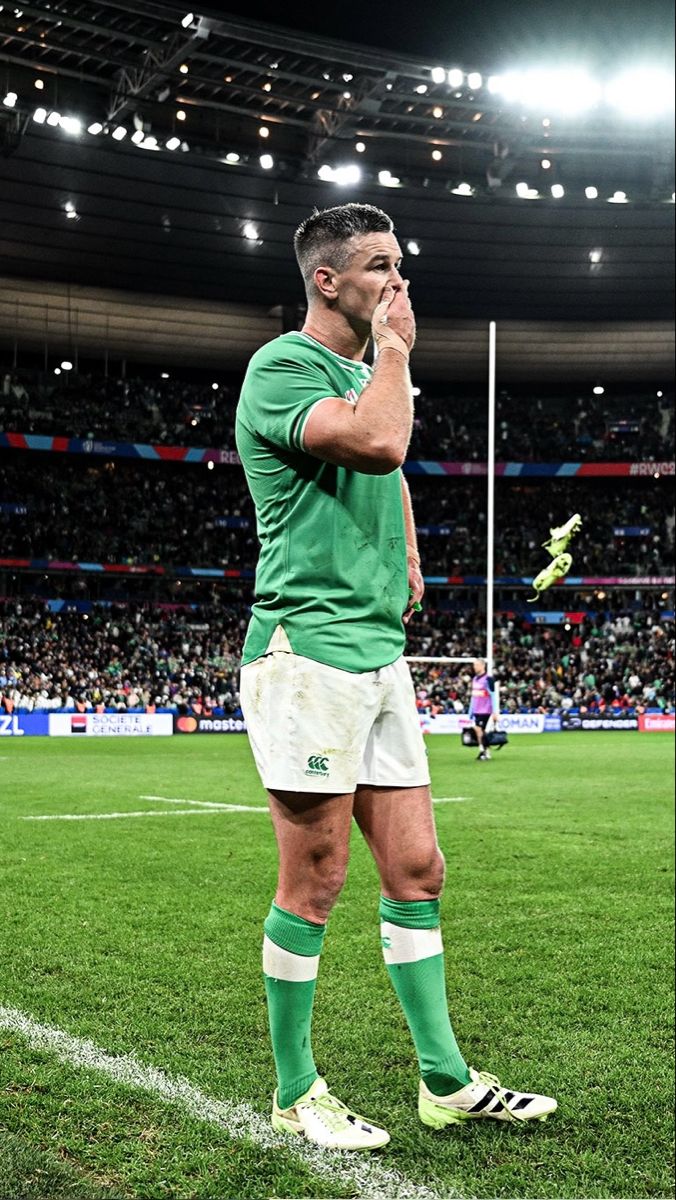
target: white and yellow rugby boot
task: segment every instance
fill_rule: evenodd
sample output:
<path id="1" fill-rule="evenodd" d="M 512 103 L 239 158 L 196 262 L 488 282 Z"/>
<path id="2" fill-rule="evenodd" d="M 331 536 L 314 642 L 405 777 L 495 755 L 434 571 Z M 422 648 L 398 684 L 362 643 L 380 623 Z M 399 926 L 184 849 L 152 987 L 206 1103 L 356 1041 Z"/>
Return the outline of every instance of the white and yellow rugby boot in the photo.
<path id="1" fill-rule="evenodd" d="M 451 1095 L 440 1097 L 432 1094 L 421 1079 L 418 1110 L 421 1121 L 428 1126 L 438 1129 L 472 1120 L 485 1118 L 516 1123 L 534 1120 L 543 1121 L 557 1109 L 557 1101 L 553 1098 L 532 1093 L 523 1093 L 504 1088 L 496 1077 L 484 1072 L 478 1072 L 470 1067 L 471 1082 Z"/>
<path id="2" fill-rule="evenodd" d="M 296 1134 L 317 1145 L 332 1149 L 351 1150 L 374 1150 L 385 1146 L 390 1140 L 389 1133 L 352 1111 L 331 1093 L 325 1080 L 319 1076 L 309 1089 L 290 1108 L 283 1110 L 278 1107 L 276 1090 L 273 1101 L 272 1126 L 278 1132 Z"/>

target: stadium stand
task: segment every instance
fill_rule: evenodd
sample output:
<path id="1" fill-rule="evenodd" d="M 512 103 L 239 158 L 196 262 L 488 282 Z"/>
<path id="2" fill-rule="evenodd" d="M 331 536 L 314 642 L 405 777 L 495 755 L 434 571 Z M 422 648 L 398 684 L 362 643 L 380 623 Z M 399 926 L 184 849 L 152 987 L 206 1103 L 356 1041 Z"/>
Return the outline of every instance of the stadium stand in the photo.
<path id="1" fill-rule="evenodd" d="M 204 464 L 130 462 L 123 459 L 94 459 L 81 456 L 0 450 L 0 557 L 134 564 L 152 564 L 255 569 L 258 551 L 253 508 L 240 467 L 228 465 L 209 471 Z M 540 568 L 541 545 L 549 528 L 577 510 L 586 520 L 573 554 L 577 573 L 587 575 L 662 575 L 670 572 L 673 561 L 674 525 L 669 479 L 523 479 L 497 481 L 496 572 L 500 575 L 525 575 Z M 482 573 L 485 568 L 485 480 L 416 475 L 410 481 L 424 570 L 428 574 L 458 575 Z"/>
<path id="2" fill-rule="evenodd" d="M 234 419 L 238 387 L 235 379 L 227 383 L 157 378 L 105 378 L 91 374 L 62 373 L 59 377 L 34 371 L 5 371 L 0 396 L 0 430 L 88 439 L 97 437 L 155 444 L 234 448 Z M 496 458 L 525 462 L 566 460 L 645 461 L 661 459 L 674 431 L 673 395 L 645 388 L 631 393 L 620 387 L 601 396 L 579 394 L 575 389 L 548 394 L 501 390 L 496 399 Z M 438 387 L 418 400 L 409 458 L 484 461 L 486 432 L 485 404 L 478 391 L 446 393 Z"/>
<path id="3" fill-rule="evenodd" d="M 128 711 L 155 707 L 185 713 L 241 716 L 236 672 L 250 607 L 243 599 L 232 597 L 217 604 L 194 609 L 132 605 L 108 607 L 91 606 L 88 612 L 60 610 L 35 600 L 0 601 L 0 711 Z M 674 711 L 674 619 L 653 611 L 615 613 L 598 611 L 567 629 L 537 626 L 513 614 L 500 614 L 496 627 L 496 652 L 503 710 L 510 712 L 611 712 Z M 451 656 L 481 651 L 483 631 L 482 616 L 475 612 L 460 613 L 427 606 L 417 627 L 409 629 L 408 654 Z M 419 711 L 432 714 L 467 711 L 471 674 L 466 666 L 441 664 L 412 664 Z"/>

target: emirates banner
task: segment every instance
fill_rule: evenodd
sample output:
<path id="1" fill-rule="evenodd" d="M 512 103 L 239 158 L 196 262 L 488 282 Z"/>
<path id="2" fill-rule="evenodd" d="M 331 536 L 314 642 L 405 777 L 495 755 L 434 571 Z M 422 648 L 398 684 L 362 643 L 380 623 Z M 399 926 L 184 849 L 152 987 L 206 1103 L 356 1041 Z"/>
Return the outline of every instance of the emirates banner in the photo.
<path id="1" fill-rule="evenodd" d="M 673 734 L 676 730 L 676 718 L 675 714 L 654 713 L 656 714 L 647 713 L 639 715 L 639 731 L 645 733 L 667 732 Z"/>

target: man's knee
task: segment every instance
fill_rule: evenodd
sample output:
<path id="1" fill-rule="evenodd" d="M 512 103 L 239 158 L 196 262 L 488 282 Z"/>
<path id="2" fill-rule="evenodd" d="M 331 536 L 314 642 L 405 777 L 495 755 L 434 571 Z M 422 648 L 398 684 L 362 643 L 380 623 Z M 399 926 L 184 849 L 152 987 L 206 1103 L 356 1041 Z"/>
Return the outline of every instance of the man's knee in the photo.
<path id="1" fill-rule="evenodd" d="M 346 881 L 348 862 L 347 857 L 330 854 L 313 854 L 307 863 L 296 862 L 281 870 L 279 894 L 288 898 L 287 903 L 291 909 L 309 920 L 319 923 L 325 923 Z"/>
<path id="2" fill-rule="evenodd" d="M 445 872 L 445 861 L 440 849 L 436 846 L 425 852 L 402 857 L 396 867 L 383 882 L 386 893 L 395 899 L 406 900 L 414 900 L 437 899 L 443 891 Z"/>

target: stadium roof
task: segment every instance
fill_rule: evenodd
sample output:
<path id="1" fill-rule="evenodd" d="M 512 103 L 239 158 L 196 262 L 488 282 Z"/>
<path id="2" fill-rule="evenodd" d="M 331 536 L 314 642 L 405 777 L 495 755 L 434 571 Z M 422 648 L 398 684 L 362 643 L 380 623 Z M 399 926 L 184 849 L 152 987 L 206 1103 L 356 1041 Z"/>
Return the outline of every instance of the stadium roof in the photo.
<path id="1" fill-rule="evenodd" d="M 291 248 L 293 229 L 313 209 L 353 199 L 379 204 L 393 215 L 420 316 L 466 319 L 645 321 L 670 319 L 673 311 L 673 119 L 669 113 L 644 123 L 627 121 L 602 104 L 580 116 L 547 116 L 507 102 L 460 64 L 455 84 L 437 63 L 222 16 L 195 15 L 176 5 L 113 0 L 0 5 L 0 131 L 5 157 L 0 164 L 0 271 L 7 276 L 115 287 L 263 306 L 300 304 L 304 296 Z M 360 181 L 340 186 L 334 171 L 341 167 L 361 168 Z"/>

